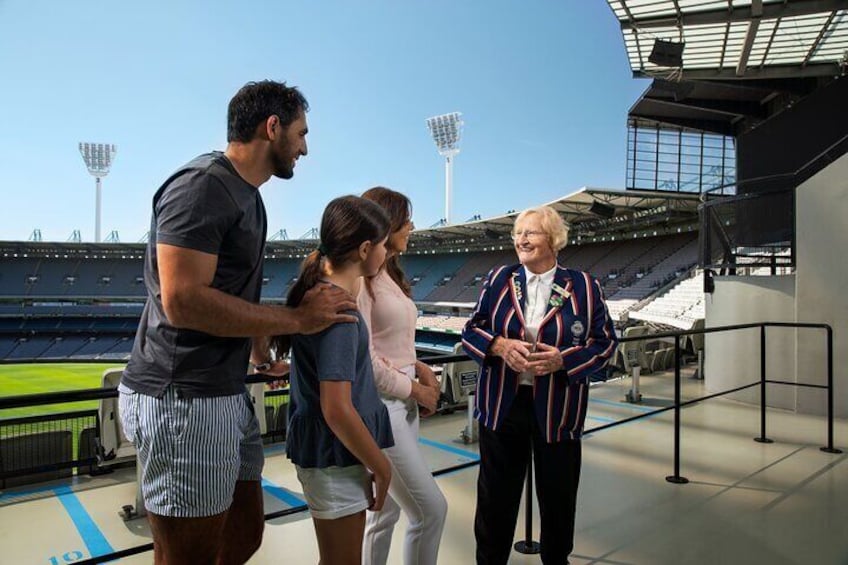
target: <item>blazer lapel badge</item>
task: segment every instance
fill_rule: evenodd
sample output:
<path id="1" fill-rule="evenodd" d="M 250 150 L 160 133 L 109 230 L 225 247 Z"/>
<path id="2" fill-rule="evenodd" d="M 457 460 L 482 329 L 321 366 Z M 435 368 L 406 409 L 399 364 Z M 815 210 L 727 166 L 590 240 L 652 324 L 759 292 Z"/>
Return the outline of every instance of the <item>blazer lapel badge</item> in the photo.
<path id="1" fill-rule="evenodd" d="M 570 299 L 571 294 L 570 292 L 556 283 L 552 283 L 552 293 L 549 302 L 549 306 L 559 308 L 562 306 L 564 300 Z"/>
<path id="2" fill-rule="evenodd" d="M 521 303 L 523 296 L 518 272 L 514 272 L 512 275 L 512 281 L 513 291 L 516 299 Z"/>

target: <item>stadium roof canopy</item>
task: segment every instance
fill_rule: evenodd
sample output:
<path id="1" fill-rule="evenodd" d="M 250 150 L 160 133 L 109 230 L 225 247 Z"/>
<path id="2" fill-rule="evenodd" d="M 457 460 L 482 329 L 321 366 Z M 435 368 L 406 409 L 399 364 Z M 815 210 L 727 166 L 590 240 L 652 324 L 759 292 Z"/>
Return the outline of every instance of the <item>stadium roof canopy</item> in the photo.
<path id="1" fill-rule="evenodd" d="M 571 226 L 570 239 L 573 243 L 589 243 L 613 237 L 651 236 L 680 231 L 697 231 L 699 195 L 695 194 L 630 190 L 624 191 L 584 188 L 550 203 Z M 453 225 L 416 230 L 410 236 L 409 253 L 436 253 L 508 249 L 512 248 L 511 233 L 515 218 L 520 211 L 511 211 L 501 216 Z M 42 257 L 60 259 L 118 260 L 122 259 L 137 260 L 143 257 L 146 243 L 92 243 L 8 241 L 0 243 L 0 258 Z M 317 239 L 268 240 L 265 255 L 270 258 L 300 258 L 317 247 Z"/>
<path id="2" fill-rule="evenodd" d="M 697 230 L 699 195 L 693 194 L 630 190 L 624 191 L 585 188 L 549 203 L 571 227 L 569 238 L 571 243 L 601 241 L 605 238 L 624 237 L 635 235 L 657 235 L 681 231 Z M 510 211 L 505 215 L 453 225 L 417 230 L 410 236 L 409 253 L 435 253 L 507 249 L 512 248 L 511 233 L 515 219 L 520 211 Z"/>
<path id="3" fill-rule="evenodd" d="M 654 82 L 631 109 L 629 115 L 636 124 L 666 124 L 681 128 L 733 135 L 750 128 L 848 70 L 848 0 L 607 0 L 619 21 L 632 72 L 635 77 L 655 78 Z M 652 57 L 652 49 L 663 46 L 682 48 L 680 61 Z"/>
<path id="4" fill-rule="evenodd" d="M 681 79 L 749 78 L 780 78 L 819 75 L 838 75 L 848 46 L 848 1 L 839 0 L 607 0 L 620 22 L 631 68 L 636 76 L 654 76 L 669 69 L 650 62 L 649 58 L 656 39 L 685 44 Z"/>

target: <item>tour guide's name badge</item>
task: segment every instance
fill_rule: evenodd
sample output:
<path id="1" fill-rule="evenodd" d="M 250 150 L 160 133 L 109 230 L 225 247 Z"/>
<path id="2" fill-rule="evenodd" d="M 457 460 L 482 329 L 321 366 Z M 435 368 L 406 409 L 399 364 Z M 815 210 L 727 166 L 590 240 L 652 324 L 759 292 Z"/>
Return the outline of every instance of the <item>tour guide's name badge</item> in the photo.
<path id="1" fill-rule="evenodd" d="M 563 300 L 567 300 L 571 297 L 571 293 L 556 283 L 552 283 L 552 290 L 553 292 L 549 303 L 552 306 L 558 307 L 562 306 Z"/>
<path id="2" fill-rule="evenodd" d="M 520 284 L 518 278 L 518 272 L 512 274 L 512 284 L 516 299 L 520 302 L 522 299 L 522 293 Z"/>

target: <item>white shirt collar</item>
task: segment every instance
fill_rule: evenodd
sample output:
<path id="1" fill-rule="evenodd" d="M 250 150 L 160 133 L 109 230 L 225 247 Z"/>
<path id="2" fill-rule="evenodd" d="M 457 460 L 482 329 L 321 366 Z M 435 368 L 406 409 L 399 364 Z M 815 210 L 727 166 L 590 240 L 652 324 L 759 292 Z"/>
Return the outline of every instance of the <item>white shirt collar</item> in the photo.
<path id="1" fill-rule="evenodd" d="M 553 268 L 543 273 L 534 273 L 530 271 L 526 266 L 523 266 L 525 273 L 526 280 L 529 281 L 532 276 L 538 276 L 540 282 L 547 287 L 551 287 L 553 283 L 555 273 L 557 269 L 556 263 Z"/>

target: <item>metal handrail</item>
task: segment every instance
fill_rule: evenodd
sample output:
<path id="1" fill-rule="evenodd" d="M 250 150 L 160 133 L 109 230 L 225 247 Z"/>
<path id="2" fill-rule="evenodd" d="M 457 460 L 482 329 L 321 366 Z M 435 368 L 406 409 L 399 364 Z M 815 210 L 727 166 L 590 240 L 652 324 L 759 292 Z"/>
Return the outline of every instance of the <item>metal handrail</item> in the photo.
<path id="1" fill-rule="evenodd" d="M 766 435 L 766 384 L 778 384 L 827 389 L 827 445 L 819 449 L 824 452 L 836 454 L 843 452 L 833 447 L 833 330 L 829 324 L 793 322 L 759 322 L 706 328 L 663 332 L 639 336 L 619 338 L 620 343 L 663 338 L 675 338 L 675 362 L 674 401 L 673 405 L 586 430 L 584 434 L 594 433 L 674 409 L 674 474 L 666 477 L 667 482 L 684 484 L 689 482 L 687 478 L 680 475 L 680 447 L 681 409 L 686 406 L 761 385 L 760 406 L 761 414 L 760 435 L 753 440 L 763 443 L 773 443 Z M 760 327 L 760 380 L 728 390 L 685 401 L 681 401 L 681 340 L 683 336 L 733 331 Z M 770 327 L 826 329 L 827 353 L 827 385 L 818 385 L 766 379 L 766 330 Z M 80 561 L 80 565 L 93 565 L 153 550 L 153 543 L 142 545 Z M 62 393 L 35 394 L 0 399 L 0 409 L 7 407 L 20 407 L 20 401 L 25 398 L 46 401 L 49 395 L 51 402 L 60 402 L 54 398 Z M 419 360 L 429 364 L 468 360 L 468 355 L 443 355 L 423 358 Z M 306 505 L 294 507 L 265 514 L 265 521 L 305 511 Z M 106 398 L 117 395 L 116 388 L 74 391 L 84 397 L 98 393 L 108 393 L 103 395 L 84 399 Z M 478 465 L 480 460 L 474 460 L 434 472 L 435 476 Z M 262 382 L 276 380 L 251 374 L 249 382 Z M 532 524 L 532 511 L 528 504 L 527 513 L 528 540 Z M 12 406 L 5 406 L 3 401 L 13 399 Z"/>

